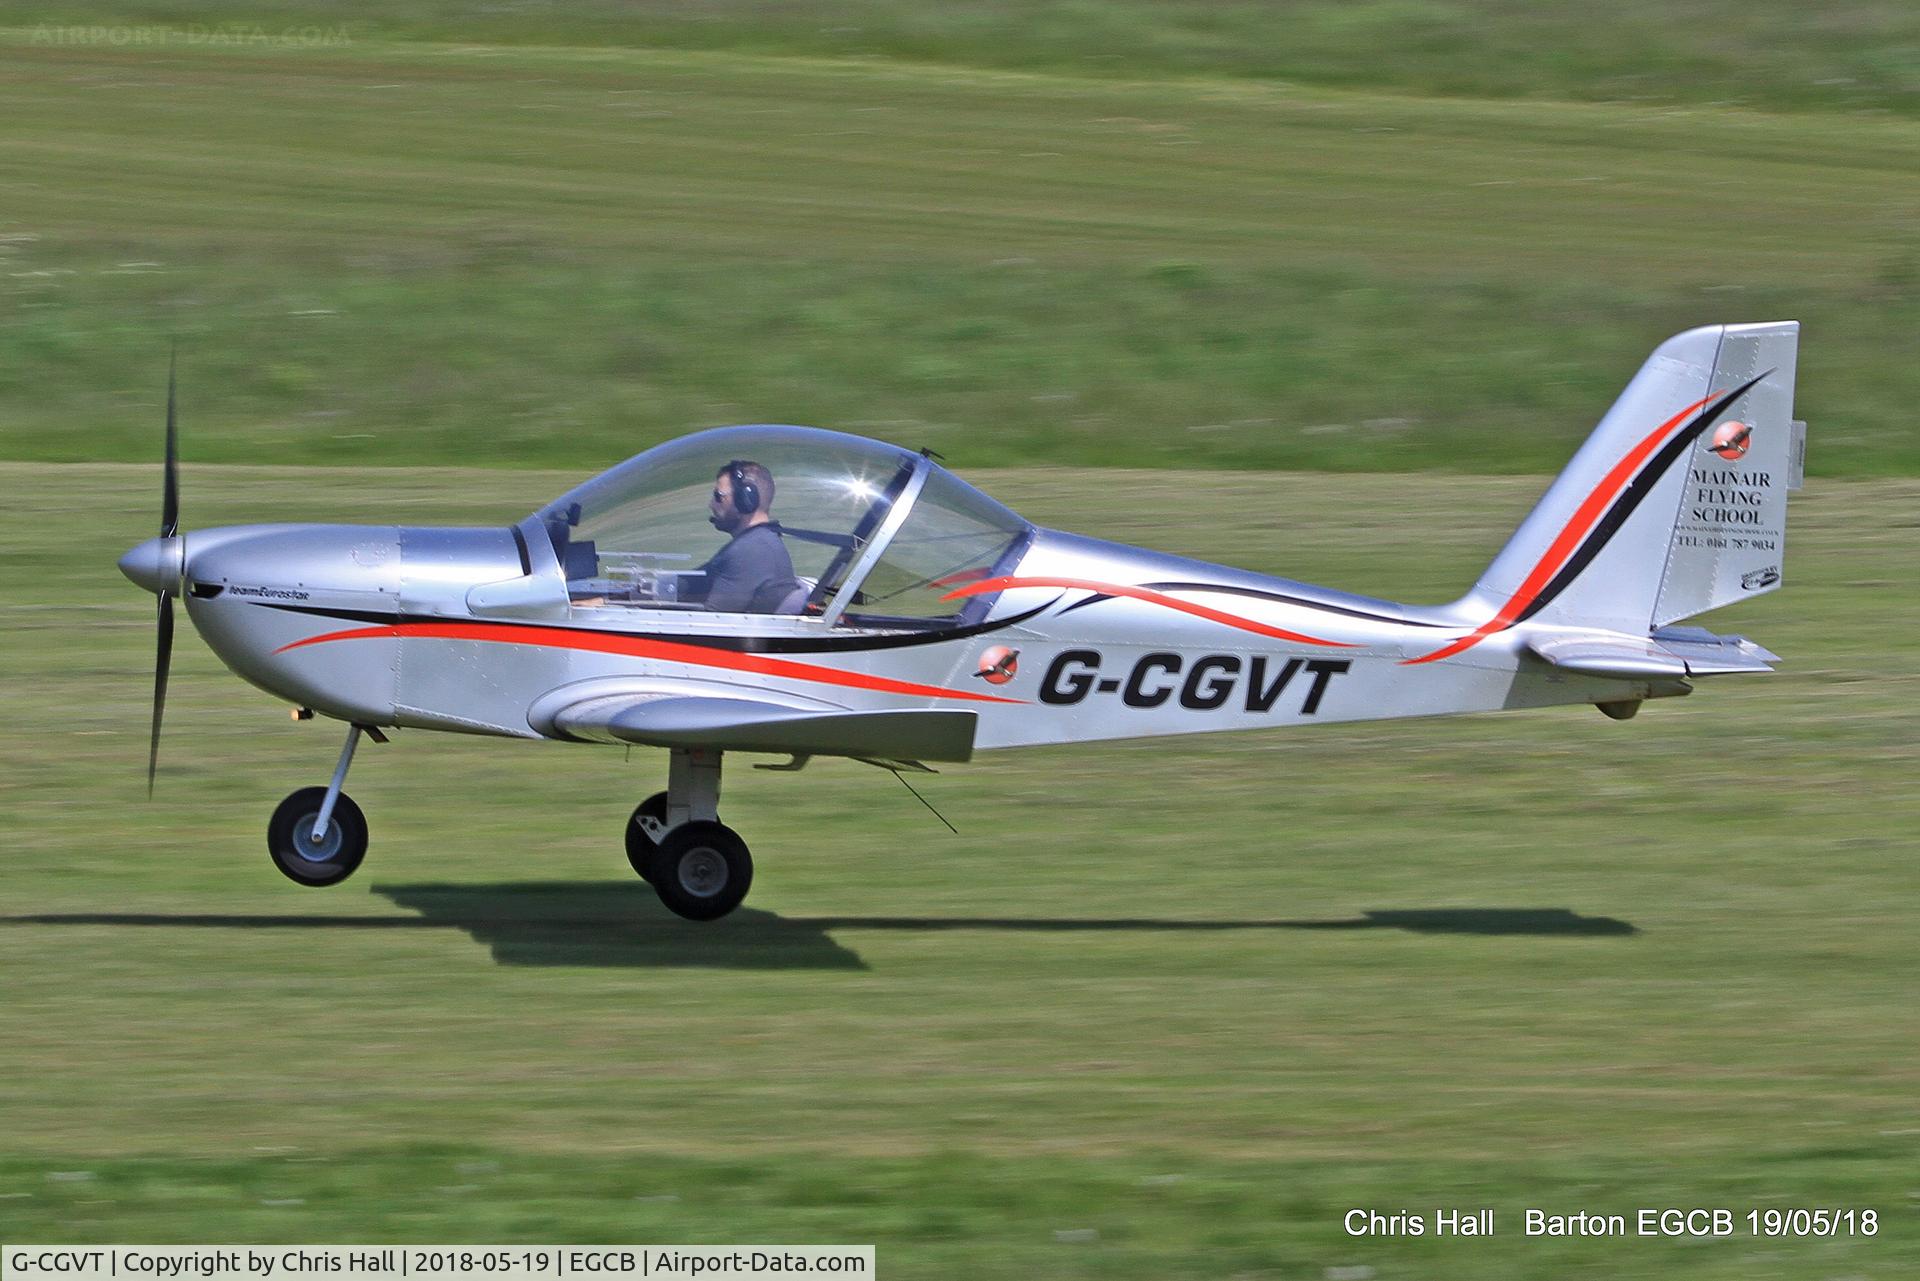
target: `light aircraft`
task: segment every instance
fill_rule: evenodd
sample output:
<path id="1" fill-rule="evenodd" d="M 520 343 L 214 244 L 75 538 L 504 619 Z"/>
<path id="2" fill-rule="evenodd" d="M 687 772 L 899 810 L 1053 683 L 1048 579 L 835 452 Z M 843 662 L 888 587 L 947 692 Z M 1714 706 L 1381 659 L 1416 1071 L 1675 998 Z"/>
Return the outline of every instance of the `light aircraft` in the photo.
<path id="1" fill-rule="evenodd" d="M 1673 623 L 1781 585 L 1786 497 L 1803 475 L 1804 424 L 1792 421 L 1797 322 L 1695 328 L 1661 344 L 1470 591 L 1449 606 L 1402 605 L 1037 527 L 954 476 L 928 453 L 834 432 L 787 426 L 722 427 L 669 441 L 603 473 L 509 527 L 280 524 L 179 531 L 174 393 L 170 374 L 161 531 L 120 559 L 125 575 L 160 598 L 149 786 L 157 760 L 176 597 L 211 648 L 236 673 L 281 699 L 349 726 L 330 784 L 295 790 L 271 816 L 267 845 L 279 870 L 303 886 L 333 885 L 355 871 L 368 847 L 367 821 L 341 788 L 360 739 L 394 727 L 667 749 L 667 788 L 638 805 L 624 829 L 629 862 L 676 914 L 714 920 L 741 903 L 753 875 L 749 847 L 717 814 L 725 752 L 788 755 L 787 770 L 829 754 L 901 769 L 1028 745 L 1575 704 L 1627 719 L 1648 699 L 1687 694 L 1695 677 L 1769 670 L 1775 656 L 1751 642 Z M 756 601 L 720 599 L 717 528 L 753 538 L 785 575 Z"/>

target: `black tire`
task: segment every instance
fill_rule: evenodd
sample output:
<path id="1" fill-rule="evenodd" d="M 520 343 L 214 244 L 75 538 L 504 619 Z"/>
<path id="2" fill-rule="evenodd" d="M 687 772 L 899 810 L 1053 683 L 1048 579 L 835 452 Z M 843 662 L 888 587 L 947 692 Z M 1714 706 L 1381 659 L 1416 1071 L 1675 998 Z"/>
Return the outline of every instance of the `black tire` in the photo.
<path id="1" fill-rule="evenodd" d="M 651 884 L 650 863 L 659 847 L 639 824 L 640 818 L 649 817 L 663 822 L 667 812 L 667 794 L 661 791 L 648 798 L 637 806 L 626 825 L 625 842 L 628 859 L 634 871 Z"/>
<path id="2" fill-rule="evenodd" d="M 747 845 L 733 830 L 717 822 L 693 821 L 672 830 L 659 845 L 651 866 L 651 882 L 662 903 L 674 913 L 689 920 L 708 921 L 725 916 L 740 904 L 751 885 L 753 866 Z"/>
<path id="3" fill-rule="evenodd" d="M 326 837 L 316 845 L 311 836 L 314 820 L 318 817 L 327 789 L 323 787 L 309 787 L 292 792 L 276 809 L 268 826 L 268 850 L 276 867 L 289 879 L 304 886 L 326 886 L 336 884 L 350 876 L 361 864 L 368 846 L 368 828 L 362 811 L 344 791 L 338 796 Z"/>

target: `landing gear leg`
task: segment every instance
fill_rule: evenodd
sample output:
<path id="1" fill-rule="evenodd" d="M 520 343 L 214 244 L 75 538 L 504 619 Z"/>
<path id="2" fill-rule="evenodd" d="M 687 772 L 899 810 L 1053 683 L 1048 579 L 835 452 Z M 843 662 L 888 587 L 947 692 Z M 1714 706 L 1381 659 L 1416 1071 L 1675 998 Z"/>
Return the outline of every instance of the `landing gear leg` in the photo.
<path id="1" fill-rule="evenodd" d="M 362 733 L 361 725 L 355 724 L 350 726 L 336 769 L 326 790 L 320 810 L 314 821 L 311 834 L 314 841 L 320 841 L 326 836 L 332 814 L 342 794 L 341 790 Z"/>
<path id="2" fill-rule="evenodd" d="M 751 884 L 753 867 L 749 849 L 736 832 L 717 821 L 721 772 L 721 752 L 707 749 L 674 749 L 670 757 L 668 790 L 642 803 L 628 824 L 627 844 L 630 862 L 654 888 L 665 907 L 688 920 L 714 920 L 731 912 L 743 900 Z"/>
<path id="3" fill-rule="evenodd" d="M 669 830 L 695 820 L 713 822 L 718 820 L 717 810 L 720 792 L 722 752 L 716 750 L 702 749 L 673 749 L 670 755 L 665 827 Z"/>
<path id="4" fill-rule="evenodd" d="M 357 804 L 341 790 L 364 727 L 351 726 L 329 786 L 302 788 L 289 795 L 276 809 L 268 826 L 268 850 L 277 868 L 290 879 L 305 886 L 333 885 L 347 878 L 362 863 L 368 844 L 368 826 Z M 377 731 L 372 731 L 377 741 L 384 741 Z"/>

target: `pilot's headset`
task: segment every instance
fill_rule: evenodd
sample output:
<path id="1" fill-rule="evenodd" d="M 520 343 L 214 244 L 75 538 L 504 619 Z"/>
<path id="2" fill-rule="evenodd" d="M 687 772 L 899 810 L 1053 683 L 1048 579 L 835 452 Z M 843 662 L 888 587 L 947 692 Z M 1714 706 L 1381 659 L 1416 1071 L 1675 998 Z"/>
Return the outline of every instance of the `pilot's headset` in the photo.
<path id="1" fill-rule="evenodd" d="M 735 459 L 727 463 L 727 473 L 730 479 L 733 505 L 736 511 L 742 515 L 751 515 L 760 508 L 762 500 L 757 486 L 749 479 L 746 461 Z"/>

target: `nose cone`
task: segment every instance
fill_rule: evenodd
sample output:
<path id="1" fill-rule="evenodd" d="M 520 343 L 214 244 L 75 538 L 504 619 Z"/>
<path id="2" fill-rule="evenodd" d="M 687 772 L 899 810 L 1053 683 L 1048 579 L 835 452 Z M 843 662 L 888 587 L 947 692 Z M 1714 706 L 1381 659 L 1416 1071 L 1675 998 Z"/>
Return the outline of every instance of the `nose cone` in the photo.
<path id="1" fill-rule="evenodd" d="M 184 552 L 184 538 L 175 537 L 149 539 L 128 551 L 118 562 L 121 572 L 135 584 L 157 595 L 164 590 L 175 591 L 183 572 Z"/>

